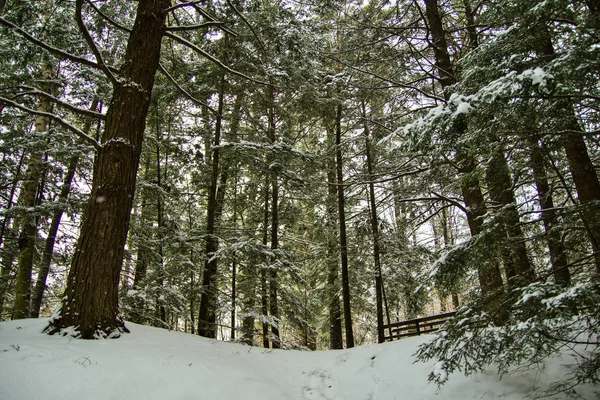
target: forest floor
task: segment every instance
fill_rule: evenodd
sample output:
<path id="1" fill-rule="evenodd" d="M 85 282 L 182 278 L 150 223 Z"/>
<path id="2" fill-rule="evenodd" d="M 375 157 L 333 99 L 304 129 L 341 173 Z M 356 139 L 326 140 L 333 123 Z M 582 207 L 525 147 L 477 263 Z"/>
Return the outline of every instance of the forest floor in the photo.
<path id="1" fill-rule="evenodd" d="M 435 363 L 414 363 L 413 355 L 418 345 L 426 341 L 428 337 L 419 337 L 378 345 L 368 345 L 348 350 L 311 352 L 272 350 L 201 338 L 197 336 L 127 323 L 131 332 L 118 339 L 87 341 L 41 334 L 45 321 L 32 319 L 0 323 L 0 399 L 8 400 L 33 399 L 53 400 L 168 399 L 173 400 L 184 399 L 269 400 L 273 399 L 408 400 L 428 399 L 453 400 L 486 399 L 524 399 L 534 388 L 544 389 L 557 377 L 564 377 L 566 359 L 557 358 L 534 370 L 507 375 L 500 380 L 493 370 L 468 377 L 458 374 L 451 375 L 448 383 L 440 388 L 427 382 L 427 377 Z M 580 399 L 600 399 L 600 388 L 576 387 Z M 552 397 L 559 400 L 566 396 Z"/>

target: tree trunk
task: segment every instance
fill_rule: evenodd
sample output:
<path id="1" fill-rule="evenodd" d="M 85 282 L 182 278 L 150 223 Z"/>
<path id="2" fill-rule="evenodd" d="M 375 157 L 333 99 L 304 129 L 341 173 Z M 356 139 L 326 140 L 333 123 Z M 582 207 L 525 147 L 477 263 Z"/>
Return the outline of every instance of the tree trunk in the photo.
<path id="1" fill-rule="evenodd" d="M 166 10 L 171 4 L 170 0 L 140 0 L 138 6 L 135 21 L 128 42 L 119 80 L 114 82 L 114 91 L 107 114 L 105 128 L 95 164 L 90 199 L 85 210 L 80 236 L 77 243 L 62 302 L 47 330 L 51 334 L 68 327 L 76 327 L 81 337 L 88 340 L 102 335 L 114 337 L 127 330 L 120 314 L 118 303 L 118 287 L 135 188 L 136 177 L 144 134 L 147 113 L 160 56 L 161 42 L 165 29 Z"/>
<path id="2" fill-rule="evenodd" d="M 506 266 L 510 270 L 509 277 L 509 284 L 511 279 L 517 279 L 521 284 L 530 283 L 535 279 L 534 271 L 528 256 L 524 237 L 522 232 L 515 198 L 512 187 L 512 181 L 507 160 L 502 146 L 498 140 L 493 143 L 492 154 L 486 170 L 486 178 L 489 188 L 490 196 L 492 201 L 495 205 L 500 207 L 500 217 L 503 230 L 508 241 L 507 246 L 501 246 L 507 250 L 505 260 Z"/>
<path id="3" fill-rule="evenodd" d="M 219 171 L 220 149 L 219 151 L 222 123 L 222 117 L 224 101 L 225 77 L 224 72 L 221 77 L 220 87 L 218 101 L 218 107 L 212 153 L 212 166 L 207 209 L 207 223 L 205 261 L 203 276 L 202 289 L 198 322 L 198 335 L 210 338 L 216 338 L 217 331 L 216 320 L 216 312 L 218 296 L 217 287 L 217 260 L 215 255 L 218 250 L 219 241 L 215 234 L 216 228 L 218 209 Z"/>
<path id="4" fill-rule="evenodd" d="M 486 209 L 483 195 L 481 191 L 479 179 L 475 173 L 477 162 L 472 156 L 463 151 L 457 151 L 457 163 L 460 167 L 460 172 L 462 173 L 461 186 L 464 201 L 467 211 L 467 219 L 472 237 L 482 232 L 483 219 Z M 448 50 L 445 34 L 437 0 L 426 0 L 426 16 L 430 32 L 433 39 L 433 47 L 440 83 L 444 91 L 446 101 L 450 98 L 447 88 L 457 82 Z M 502 287 L 503 283 L 499 267 L 494 260 L 490 260 L 478 268 L 479 283 L 483 293 L 491 293 Z M 459 130 L 459 134 L 466 134 L 466 124 L 458 123 L 455 129 Z"/>
<path id="5" fill-rule="evenodd" d="M 268 289 L 267 270 L 266 266 L 268 262 L 267 258 L 264 256 L 264 263 L 260 273 L 261 281 L 261 310 L 263 318 L 262 326 L 263 346 L 265 348 L 270 348 L 269 335 L 269 325 L 266 321 L 269 314 L 269 309 L 268 304 L 269 300 L 268 295 Z M 263 222 L 263 236 L 262 240 L 263 248 L 266 249 L 268 242 L 269 209 L 269 194 L 270 178 L 268 175 L 265 179 L 264 188 L 264 199 Z"/>
<path id="6" fill-rule="evenodd" d="M 13 226 L 9 228 L 10 220 L 10 215 L 5 215 L 2 223 L 0 235 L 0 245 L 4 245 L 2 248 L 3 252 L 2 253 L 0 279 L 0 319 L 2 319 L 2 312 L 4 308 L 5 299 L 12 281 L 14 278 L 13 263 L 14 259 L 11 250 L 9 252 L 5 243 L 5 239 L 7 232 L 15 232 L 19 230 L 18 221 L 14 221 Z M 15 177 L 10 192 L 5 209 L 8 210 L 13 207 L 13 202 L 19 182 L 18 178 L 20 174 L 25 156 L 23 153 L 20 157 Z"/>
<path id="7" fill-rule="evenodd" d="M 570 282 L 570 272 L 568 266 L 568 261 L 562 239 L 562 230 L 554 203 L 551 188 L 547 179 L 543 151 L 539 144 L 532 138 L 528 135 L 530 139 L 529 145 L 530 155 L 530 162 L 537 191 L 538 199 L 540 205 L 547 243 L 555 282 L 562 285 L 568 285 Z"/>
<path id="8" fill-rule="evenodd" d="M 341 308 L 339 294 L 340 290 L 339 277 L 339 266 L 337 252 L 336 236 L 334 230 L 336 219 L 336 213 L 335 209 L 337 201 L 336 174 L 335 160 L 329 157 L 327 161 L 327 175 L 328 185 L 327 208 L 327 227 L 329 228 L 326 233 L 327 237 L 327 264 L 328 268 L 327 285 L 327 291 L 329 295 L 329 323 L 330 349 L 343 349 L 343 334 Z M 335 135 L 332 128 L 327 130 L 329 148 L 333 148 L 335 141 Z"/>
<path id="9" fill-rule="evenodd" d="M 56 238 L 64 210 L 62 207 L 54 212 L 45 243 L 45 246 L 42 255 L 42 259 L 38 271 L 38 275 L 31 302 L 31 318 L 38 318 L 44 293 L 46 288 L 46 281 L 48 276 L 53 255 Z M 79 161 L 79 156 L 73 156 L 69 162 L 63 184 L 58 197 L 58 204 L 66 204 L 71 190 L 71 186 Z M 90 111 L 97 111 L 99 102 L 95 98 L 90 107 Z M 88 133 L 91 129 L 91 121 L 88 120 L 84 127 L 84 132 Z"/>
<path id="10" fill-rule="evenodd" d="M 586 144 L 584 139 L 585 133 L 578 120 L 572 104 L 563 99 L 558 99 L 555 105 L 556 114 L 562 124 L 563 131 L 561 135 L 562 142 L 580 203 L 584 206 L 582 213 L 582 218 L 591 243 L 597 273 L 600 274 L 600 204 L 600 183 L 593 164 L 589 156 Z M 548 28 L 544 27 L 542 39 L 541 52 L 548 60 L 552 60 L 556 57 Z M 597 13 L 596 1 L 587 3 L 591 11 Z"/>
<path id="11" fill-rule="evenodd" d="M 31 152 L 25 180 L 20 191 L 18 204 L 26 210 L 20 216 L 21 231 L 19 235 L 19 245 L 18 268 L 15 291 L 15 298 L 12 319 L 30 318 L 31 286 L 31 278 L 33 267 L 35 248 L 35 243 L 37 239 L 37 231 L 38 219 L 34 212 L 30 211 L 37 205 L 38 186 L 43 174 L 44 162 L 41 153 L 37 150 Z M 35 132 L 39 134 L 47 131 L 49 126 L 48 117 L 38 116 L 35 121 Z M 44 59 L 42 69 L 42 79 L 49 83 L 53 77 L 52 66 Z M 40 98 L 38 107 L 40 111 L 51 112 L 52 104 L 48 99 Z M 50 88 L 46 88 L 47 92 L 51 92 Z"/>
<path id="12" fill-rule="evenodd" d="M 370 134 L 366 122 L 364 127 L 367 168 L 369 183 L 369 203 L 371 215 L 371 224 L 373 239 L 373 251 L 375 279 L 376 305 L 377 333 L 378 343 L 382 343 L 385 341 L 384 322 L 383 293 L 383 279 L 380 259 L 379 226 L 377 207 L 375 196 L 373 162 L 373 153 Z M 363 118 L 366 121 L 366 115 L 364 103 L 363 104 Z"/>
<path id="13" fill-rule="evenodd" d="M 354 347 L 354 339 L 352 321 L 350 292 L 347 241 L 346 226 L 343 169 L 343 162 L 341 146 L 341 129 L 342 107 L 341 102 L 336 108 L 335 132 L 336 148 L 336 166 L 338 205 L 338 212 L 339 232 L 342 280 L 342 297 L 344 312 L 344 323 L 346 338 L 346 347 L 350 348 Z"/>

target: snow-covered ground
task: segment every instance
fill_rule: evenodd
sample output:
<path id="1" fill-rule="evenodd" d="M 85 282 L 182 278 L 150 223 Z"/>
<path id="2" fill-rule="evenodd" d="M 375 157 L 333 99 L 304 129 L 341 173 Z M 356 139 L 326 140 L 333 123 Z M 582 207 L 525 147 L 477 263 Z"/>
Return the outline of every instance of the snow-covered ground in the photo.
<path id="1" fill-rule="evenodd" d="M 456 374 L 441 388 L 427 382 L 427 376 L 434 364 L 413 363 L 412 353 L 428 337 L 420 337 L 379 345 L 370 345 L 348 350 L 312 352 L 269 350 L 202 338 L 195 336 L 127 323 L 132 333 L 117 339 L 91 341 L 41 334 L 45 321 L 33 319 L 0 323 L 0 400 L 39 400 L 182 399 L 237 399 L 252 400 L 288 399 L 399 400 L 435 399 L 452 400 L 485 399 L 522 399 L 534 388 L 545 388 L 551 380 L 566 373 L 561 360 L 554 360 L 542 369 L 498 378 L 493 371 L 469 377 Z M 581 387 L 576 389 L 583 399 L 600 399 L 600 388 Z"/>

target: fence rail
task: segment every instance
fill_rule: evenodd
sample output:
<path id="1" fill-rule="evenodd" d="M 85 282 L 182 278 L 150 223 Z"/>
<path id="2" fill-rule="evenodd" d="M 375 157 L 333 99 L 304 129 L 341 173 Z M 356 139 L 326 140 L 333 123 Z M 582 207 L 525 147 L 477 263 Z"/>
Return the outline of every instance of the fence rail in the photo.
<path id="1" fill-rule="evenodd" d="M 403 321 L 394 323 L 388 325 L 384 325 L 384 329 L 386 333 L 385 340 L 388 341 L 401 338 L 403 337 L 416 336 L 437 331 L 446 321 L 453 317 L 456 313 L 454 311 L 446 313 Z"/>

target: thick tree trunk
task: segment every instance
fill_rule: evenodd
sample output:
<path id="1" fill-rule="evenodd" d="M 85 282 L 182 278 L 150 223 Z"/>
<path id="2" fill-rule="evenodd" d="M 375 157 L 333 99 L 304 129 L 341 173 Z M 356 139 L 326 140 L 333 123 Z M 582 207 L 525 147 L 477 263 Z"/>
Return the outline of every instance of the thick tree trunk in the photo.
<path id="1" fill-rule="evenodd" d="M 55 333 L 66 327 L 75 327 L 83 339 L 90 339 L 100 336 L 116 337 L 126 329 L 118 308 L 118 287 L 134 192 L 148 109 L 160 56 L 161 42 L 165 29 L 166 10 L 171 4 L 170 0 L 139 0 L 135 21 L 130 35 L 119 80 L 114 83 L 114 90 L 106 120 L 106 124 L 94 169 L 91 195 L 85 211 L 79 239 L 77 243 L 62 303 L 46 331 Z"/>
<path id="2" fill-rule="evenodd" d="M 342 105 L 338 104 L 336 108 L 335 138 L 336 142 L 336 168 L 338 203 L 338 215 L 341 264 L 342 286 L 342 297 L 344 313 L 344 323 L 346 338 L 346 347 L 350 348 L 354 347 L 354 339 L 352 321 L 350 292 L 348 258 L 346 224 L 345 209 L 344 179 L 343 178 L 343 162 L 341 146 L 341 129 Z"/>

